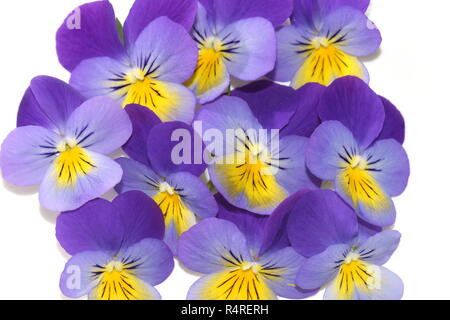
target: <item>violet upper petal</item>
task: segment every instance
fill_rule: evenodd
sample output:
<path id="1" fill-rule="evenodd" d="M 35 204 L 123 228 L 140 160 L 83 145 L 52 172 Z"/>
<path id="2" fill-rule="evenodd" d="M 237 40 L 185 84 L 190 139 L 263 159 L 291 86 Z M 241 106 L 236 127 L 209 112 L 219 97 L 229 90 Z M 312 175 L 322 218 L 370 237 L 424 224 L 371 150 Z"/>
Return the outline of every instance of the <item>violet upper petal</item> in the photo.
<path id="1" fill-rule="evenodd" d="M 147 142 L 147 154 L 153 170 L 163 177 L 167 177 L 172 173 L 185 171 L 193 174 L 198 177 L 205 171 L 206 165 L 203 160 L 203 152 L 204 146 L 201 137 L 195 133 L 193 129 L 185 123 L 179 122 L 168 122 L 156 125 L 151 130 Z"/>
<path id="2" fill-rule="evenodd" d="M 69 212 L 65 212 L 59 215 L 56 222 L 56 236 L 60 244 L 69 254 L 73 255 L 85 251 L 96 251 L 116 253 L 120 250 L 124 234 L 124 228 L 119 218 L 118 213 L 114 208 L 110 202 L 102 199 L 97 199 L 87 203 L 79 209 Z"/>
<path id="3" fill-rule="evenodd" d="M 117 212 L 124 229 L 124 237 L 122 243 L 122 248 L 126 248 L 146 238 L 163 239 L 164 233 L 164 218 L 162 213 L 156 202 L 151 199 L 144 193 L 140 191 L 130 191 L 121 194 L 116 197 L 112 203 L 115 211 Z"/>
<path id="4" fill-rule="evenodd" d="M 187 30 L 191 29 L 195 17 L 197 6 L 197 2 L 194 0 L 135 0 L 128 16 L 124 23 L 124 32 L 125 40 L 128 45 L 133 44 L 142 32 L 151 22 L 160 17 L 166 16 L 174 22 L 183 26 Z"/>
<path id="5" fill-rule="evenodd" d="M 82 104 L 85 100 L 76 90 L 64 82 L 55 78 L 46 76 L 40 76 L 33 79 L 23 98 L 19 107 L 17 122 L 17 126 L 21 126 L 34 125 L 41 126 L 59 133 L 63 132 L 65 124 L 70 115 L 76 108 Z"/>
<path id="6" fill-rule="evenodd" d="M 335 192 L 327 190 L 318 190 L 307 193 L 298 200 L 289 218 L 287 229 L 290 241 L 294 249 L 305 257 L 310 257 L 324 251 L 329 245 L 350 243 L 358 234 L 358 226 L 356 214 L 344 201 L 339 198 Z"/>
<path id="7" fill-rule="evenodd" d="M 132 134 L 129 140 L 124 144 L 123 149 L 131 158 L 149 166 L 149 161 L 147 155 L 147 142 L 149 133 L 154 126 L 161 123 L 161 121 L 151 110 L 146 107 L 138 105 L 128 105 L 125 109 L 132 123 L 133 128 L 132 130 Z"/>
<path id="8" fill-rule="evenodd" d="M 78 66 L 81 61 L 95 57 L 101 57 L 105 56 L 120 59 L 126 55 L 125 49 L 120 39 L 116 24 L 116 17 L 112 5 L 107 1 L 96 1 L 79 6 L 66 18 L 57 33 L 56 40 L 56 44 L 59 61 L 67 70 L 72 71 Z"/>
<path id="9" fill-rule="evenodd" d="M 388 100 L 386 98 L 380 97 L 383 103 L 384 107 L 385 115 L 385 119 L 382 130 L 378 138 L 379 140 L 386 139 L 393 139 L 397 140 L 401 144 L 403 144 L 405 137 L 405 122 L 402 115 L 398 109 Z"/>
<path id="10" fill-rule="evenodd" d="M 3 178 L 10 183 L 19 186 L 30 186 L 40 183 L 44 178 L 48 169 L 52 164 L 56 157 L 58 152 L 56 148 L 60 140 L 60 136 L 53 132 L 42 127 L 34 126 L 24 126 L 16 129 L 10 133 L 2 143 L 0 154 L 0 165 L 2 172 Z"/>
<path id="11" fill-rule="evenodd" d="M 379 135 L 382 129 L 385 118 L 384 107 L 381 100 L 376 93 L 372 90 L 360 79 L 353 77 L 345 77 L 334 81 L 325 91 L 321 99 L 319 106 L 319 115 L 322 121 L 334 120 L 338 120 L 350 130 L 362 149 L 368 147 Z"/>

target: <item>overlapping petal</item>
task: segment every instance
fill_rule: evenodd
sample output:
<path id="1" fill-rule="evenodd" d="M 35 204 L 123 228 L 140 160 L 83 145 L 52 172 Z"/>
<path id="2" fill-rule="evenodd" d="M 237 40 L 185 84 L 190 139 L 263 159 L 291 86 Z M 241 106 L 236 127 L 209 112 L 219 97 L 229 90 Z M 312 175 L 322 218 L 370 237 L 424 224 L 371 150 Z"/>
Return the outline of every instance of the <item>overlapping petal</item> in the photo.
<path id="1" fill-rule="evenodd" d="M 16 129 L 8 135 L 2 144 L 0 155 L 0 164 L 4 179 L 10 183 L 20 186 L 28 186 L 40 183 L 44 178 L 49 167 L 54 161 L 58 153 L 56 147 L 60 141 L 60 136 L 54 132 L 42 127 L 36 126 L 24 126 Z"/>
<path id="2" fill-rule="evenodd" d="M 206 274 L 211 273 L 221 272 L 226 269 L 236 267 L 243 261 L 250 261 L 250 256 L 245 237 L 235 225 L 231 222 L 214 218 L 209 218 L 198 224 L 182 235 L 179 242 L 178 252 L 180 260 L 185 266 L 194 271 Z"/>
<path id="3" fill-rule="evenodd" d="M 203 153 L 204 147 L 201 136 L 194 132 L 191 126 L 181 122 L 174 121 L 155 125 L 150 131 L 148 137 L 146 145 L 147 155 L 153 169 L 162 177 L 167 177 L 171 174 L 177 172 L 189 172 L 196 176 L 200 176 L 204 172 L 207 167 L 203 159 Z"/>
<path id="4" fill-rule="evenodd" d="M 141 33 L 148 25 L 152 21 L 160 17 L 165 16 L 176 23 L 182 25 L 186 30 L 190 29 L 194 21 L 197 3 L 193 0 L 135 0 L 127 18 L 124 23 L 124 34 L 127 45 L 134 43 Z"/>
<path id="5" fill-rule="evenodd" d="M 57 212 L 73 210 L 77 209 L 87 202 L 105 194 L 121 181 L 122 173 L 122 169 L 115 161 L 101 154 L 81 149 L 72 149 L 69 153 L 61 155 L 56 159 L 48 169 L 40 186 L 39 197 L 40 203 L 49 210 Z"/>
<path id="6" fill-rule="evenodd" d="M 91 58 L 104 56 L 116 59 L 123 59 L 126 55 L 126 50 L 122 43 L 117 30 L 115 13 L 113 8 L 109 1 L 96 1 L 82 5 L 74 10 L 64 21 L 57 33 L 57 49 L 58 57 L 61 63 L 67 70 L 72 71 L 79 65 L 81 61 Z"/>
<path id="7" fill-rule="evenodd" d="M 144 106 L 136 105 L 128 105 L 125 109 L 131 121 L 133 129 L 130 138 L 122 147 L 126 154 L 135 160 L 148 165 L 149 161 L 147 155 L 147 142 L 150 131 L 153 127 L 161 122 L 159 118 L 150 110 Z"/>
<path id="8" fill-rule="evenodd" d="M 332 245 L 349 243 L 358 235 L 358 225 L 356 215 L 354 211 L 332 191 L 326 190 L 319 190 L 309 192 L 299 198 L 289 217 L 287 228 L 289 238 L 292 245 L 296 251 L 306 257 L 310 257 L 322 252 Z"/>
<path id="9" fill-rule="evenodd" d="M 44 76 L 38 76 L 32 80 L 20 104 L 17 119 L 17 127 L 32 125 L 44 127 L 59 133 L 64 132 L 66 122 L 73 111 L 86 100 L 73 88 L 62 81 L 52 77 Z"/>
<path id="10" fill-rule="evenodd" d="M 276 27 L 277 27 L 284 23 L 291 14 L 293 7 L 293 0 L 251 0 L 243 2 L 238 0 L 203 0 L 202 3 L 207 5 L 207 8 L 214 9 L 215 17 L 219 24 L 227 24 L 236 21 L 252 17 L 261 17 L 268 20 Z"/>
<path id="11" fill-rule="evenodd" d="M 225 60 L 225 64 L 230 74 L 239 79 L 244 80 L 255 80 L 271 71 L 274 67 L 276 58 L 276 41 L 275 32 L 270 22 L 261 18 L 247 18 L 249 19 L 240 20 L 226 27 L 221 33 L 226 35 L 230 34 L 230 38 L 237 42 L 232 48 L 226 49 Z"/>
<path id="12" fill-rule="evenodd" d="M 318 108 L 320 118 L 324 121 L 337 120 L 349 129 L 361 148 L 367 148 L 379 135 L 383 127 L 385 119 L 384 107 L 382 102 L 378 95 L 363 82 L 359 79 L 354 77 L 346 77 L 336 81 L 326 89 L 322 97 Z"/>
<path id="13" fill-rule="evenodd" d="M 92 151 L 104 154 L 108 154 L 120 148 L 129 138 L 132 133 L 132 124 L 126 112 L 125 113 L 118 102 L 108 97 L 96 97 L 89 100 L 84 103 L 72 113 L 67 121 L 65 135 L 71 137 L 77 141 L 77 146 L 88 149 Z"/>

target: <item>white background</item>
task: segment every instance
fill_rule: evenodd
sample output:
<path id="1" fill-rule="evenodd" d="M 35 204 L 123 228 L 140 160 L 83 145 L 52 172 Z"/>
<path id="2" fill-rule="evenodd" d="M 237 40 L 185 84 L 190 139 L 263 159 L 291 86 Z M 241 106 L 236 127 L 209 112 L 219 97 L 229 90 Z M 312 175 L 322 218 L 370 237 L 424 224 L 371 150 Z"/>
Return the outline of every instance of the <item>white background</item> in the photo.
<path id="1" fill-rule="evenodd" d="M 404 299 L 449 299 L 450 235 L 450 154 L 449 150 L 450 122 L 449 84 L 450 56 L 449 36 L 450 28 L 450 0 L 373 0 L 368 14 L 381 30 L 383 37 L 382 49 L 366 62 L 371 76 L 371 87 L 378 93 L 388 98 L 400 109 L 406 119 L 407 135 L 405 146 L 411 160 L 411 178 L 406 192 L 395 200 L 398 213 L 396 228 L 403 234 L 401 245 L 386 266 L 401 276 L 405 284 Z M 27 188 L 15 188 L 0 179 L 0 299 L 62 299 L 59 289 L 59 277 L 67 258 L 54 237 L 56 214 L 40 209 L 35 187 Z M 55 33 L 65 16 L 78 5 L 83 4 L 83 0 L 29 0 L 25 1 L 0 1 L 0 32 L 1 36 L 0 63 L 0 142 L 15 126 L 17 109 L 23 94 L 32 78 L 37 75 L 52 75 L 68 82 L 69 75 L 58 63 L 55 48 Z M 198 278 L 177 267 L 169 279 L 158 287 L 164 299 L 184 299 L 189 286 Z M 133 0 L 112 0 L 117 16 L 124 21 Z M 315 299 L 322 298 L 320 293 Z"/>

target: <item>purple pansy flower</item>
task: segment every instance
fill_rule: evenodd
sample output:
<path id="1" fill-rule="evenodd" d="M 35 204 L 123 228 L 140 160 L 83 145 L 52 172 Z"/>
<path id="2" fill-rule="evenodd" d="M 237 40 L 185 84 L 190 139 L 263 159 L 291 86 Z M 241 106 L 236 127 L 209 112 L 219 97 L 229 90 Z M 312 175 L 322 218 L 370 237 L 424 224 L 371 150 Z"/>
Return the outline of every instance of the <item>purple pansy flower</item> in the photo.
<path id="1" fill-rule="evenodd" d="M 56 211 L 74 210 L 88 201 L 101 196 L 116 185 L 122 177 L 122 170 L 118 164 L 106 155 L 120 148 L 131 137 L 132 125 L 128 116 L 119 103 L 109 97 L 98 97 L 86 100 L 67 84 L 54 78 L 42 76 L 33 79 L 21 103 L 17 120 L 18 128 L 11 132 L 3 143 L 0 155 L 0 163 L 5 180 L 15 185 L 24 186 L 40 184 L 39 198 L 42 205 L 49 210 Z"/>
<path id="2" fill-rule="evenodd" d="M 391 197 L 398 196 L 405 190 L 409 176 L 409 161 L 406 153 L 399 141 L 403 141 L 403 133 L 404 127 L 395 128 L 395 123 L 402 123 L 401 117 L 389 115 L 386 122 L 385 109 L 387 101 L 376 95 L 363 81 L 353 77 L 346 77 L 336 81 L 326 89 L 320 101 L 319 108 L 319 115 L 323 123 L 315 130 L 307 144 L 306 160 L 307 166 L 313 174 L 325 181 L 332 181 L 337 192 L 348 203 L 355 208 L 359 216 L 367 222 L 382 227 L 391 225 L 395 222 L 396 211 Z"/>
<path id="3" fill-rule="evenodd" d="M 162 240 L 164 232 L 164 223 L 161 211 L 157 205 L 143 193 L 136 191 L 132 191 L 118 196 L 112 203 L 102 199 L 93 200 L 76 211 L 62 213 L 57 219 L 56 230 L 56 235 L 60 244 L 72 257 L 66 264 L 60 280 L 60 288 L 64 295 L 73 298 L 77 298 L 88 295 L 89 299 L 102 300 L 141 300 L 160 299 L 160 295 L 154 287 L 164 281 L 172 272 L 174 265 L 173 256 L 170 250 Z"/>
<path id="4" fill-rule="evenodd" d="M 309 82 L 315 82 L 325 85 L 329 85 L 337 78 L 349 75 L 356 76 L 368 82 L 370 76 L 359 58 L 372 54 L 379 48 L 381 41 L 381 36 L 375 25 L 363 14 L 369 5 L 369 0 L 294 0 L 294 10 L 291 19 L 291 25 L 282 28 L 277 34 L 278 47 L 277 62 L 273 75 L 274 79 L 278 81 L 290 81 L 293 88 L 298 88 Z"/>
<path id="5" fill-rule="evenodd" d="M 128 106 L 126 108 L 134 127 L 132 136 L 124 147 L 125 152 L 132 158 L 121 158 L 117 159 L 124 172 L 122 182 L 115 188 L 120 193 L 132 190 L 138 190 L 142 191 L 155 200 L 164 214 L 166 227 L 165 240 L 175 254 L 178 237 L 195 224 L 197 217 L 201 219 L 217 215 L 217 204 L 211 192 L 199 177 L 206 170 L 206 165 L 201 161 L 195 165 L 195 155 L 189 160 L 185 159 L 185 164 L 175 164 L 172 153 L 178 142 L 172 141 L 173 134 L 179 132 L 183 134 L 183 143 L 188 143 L 190 148 L 196 144 L 200 146 L 200 151 L 203 151 L 203 145 L 200 137 L 195 134 L 192 128 L 181 122 L 173 122 L 161 123 L 153 113 L 145 107 L 137 106 Z"/>
<path id="6" fill-rule="evenodd" d="M 271 111 L 263 107 L 270 96 L 279 90 L 285 92 L 283 86 L 276 85 L 259 93 L 246 94 L 246 99 L 250 102 L 251 108 L 244 100 L 237 97 L 224 96 L 212 103 L 203 106 L 195 119 L 201 122 L 203 131 L 210 132 L 204 135 L 205 143 L 212 157 L 208 172 L 214 185 L 218 190 L 229 202 L 238 207 L 260 214 L 270 214 L 276 206 L 292 193 L 304 188 L 316 188 L 315 182 L 306 169 L 304 155 L 307 138 L 295 135 L 280 135 L 279 130 L 289 122 L 289 116 L 295 113 L 296 103 L 281 100 L 279 105 Z M 288 105 L 292 110 L 279 108 L 284 104 Z M 291 95 L 291 99 L 297 99 L 298 95 Z M 214 137 L 215 133 L 219 133 L 221 137 Z M 210 133 L 213 137 L 208 138 Z"/>
<path id="7" fill-rule="evenodd" d="M 124 44 L 121 41 L 113 8 L 108 1 L 99 1 L 85 4 L 78 8 L 79 20 L 79 29 L 67 23 L 72 16 L 71 14 L 57 32 L 57 51 L 61 64 L 72 73 L 70 84 L 87 97 L 107 95 L 119 100 L 123 106 L 130 104 L 138 104 L 146 106 L 155 112 L 162 121 L 176 120 L 190 123 L 193 119 L 196 100 L 191 91 L 181 84 L 188 80 L 194 71 L 198 55 L 196 45 L 187 32 L 191 27 L 196 13 L 196 0 L 136 0 L 123 27 Z"/>
<path id="8" fill-rule="evenodd" d="M 374 300 L 401 299 L 403 292 L 403 282 L 397 275 L 382 266 L 387 262 L 397 247 L 401 236 L 399 232 L 391 230 L 381 231 L 361 241 L 358 237 L 358 222 L 354 211 L 332 191 L 326 190 L 316 190 L 304 194 L 295 204 L 288 220 L 288 235 L 294 249 L 300 254 L 309 258 L 301 266 L 295 283 L 303 289 L 310 290 L 326 287 L 324 298 L 346 300 L 350 299 L 365 300 Z"/>
<path id="9" fill-rule="evenodd" d="M 231 76 L 243 80 L 255 80 L 265 75 L 273 69 L 276 57 L 276 41 L 274 27 L 277 27 L 287 20 L 292 11 L 292 0 L 199 0 L 197 17 L 192 32 L 192 36 L 197 43 L 199 55 L 197 66 L 194 74 L 186 84 L 195 92 L 200 103 L 205 103 L 213 100 L 223 93 L 230 83 Z"/>
<path id="10" fill-rule="evenodd" d="M 299 268 L 305 259 L 288 246 L 274 248 L 270 245 L 266 250 L 262 250 L 263 243 L 272 242 L 273 226 L 268 216 L 256 215 L 244 210 L 237 208 L 226 202 L 224 198 L 218 195 L 217 199 L 219 203 L 219 219 L 213 218 L 206 219 L 181 236 L 179 244 L 179 257 L 181 262 L 190 269 L 205 275 L 192 285 L 188 293 L 187 299 L 196 300 L 268 300 L 275 299 L 279 296 L 295 299 L 305 298 L 315 293 L 315 290 L 301 290 L 295 284 L 295 279 Z"/>

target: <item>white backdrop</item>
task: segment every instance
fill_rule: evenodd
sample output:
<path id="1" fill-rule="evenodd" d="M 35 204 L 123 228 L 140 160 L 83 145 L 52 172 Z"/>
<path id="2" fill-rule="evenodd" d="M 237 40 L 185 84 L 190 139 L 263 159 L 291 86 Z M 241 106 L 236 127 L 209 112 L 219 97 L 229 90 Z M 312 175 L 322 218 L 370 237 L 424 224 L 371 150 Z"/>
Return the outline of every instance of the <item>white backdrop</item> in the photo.
<path id="1" fill-rule="evenodd" d="M 407 139 L 405 145 L 411 161 L 411 178 L 406 192 L 396 200 L 398 215 L 396 227 L 403 235 L 401 245 L 386 266 L 401 276 L 405 284 L 404 299 L 450 299 L 448 269 L 450 262 L 450 212 L 449 208 L 450 190 L 449 141 L 450 125 L 449 80 L 450 62 L 448 34 L 450 30 L 450 0 L 373 0 L 368 15 L 377 24 L 383 35 L 382 49 L 366 62 L 372 79 L 371 86 L 375 91 L 391 100 L 403 113 L 407 126 Z M 59 290 L 59 278 L 67 257 L 57 243 L 54 234 L 56 214 L 40 209 L 36 192 L 38 188 L 16 188 L 0 180 L 0 299 L 64 299 Z M 29 0 L 25 1 L 0 1 L 0 27 L 1 41 L 0 58 L 0 141 L 15 127 L 17 109 L 22 96 L 30 81 L 36 75 L 52 75 L 68 82 L 69 75 L 58 63 L 55 48 L 55 33 L 65 16 L 84 0 Z M 164 299 L 184 299 L 189 287 L 198 276 L 187 273 L 177 266 L 170 278 L 158 287 Z M 119 18 L 124 21 L 133 0 L 111 0 Z M 321 293 L 312 299 L 322 299 Z"/>

